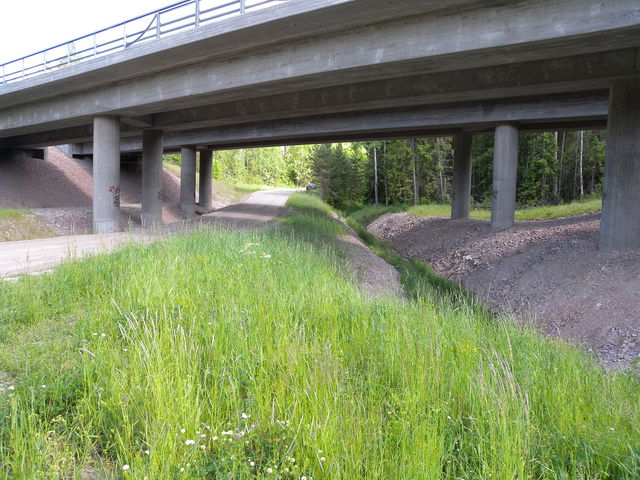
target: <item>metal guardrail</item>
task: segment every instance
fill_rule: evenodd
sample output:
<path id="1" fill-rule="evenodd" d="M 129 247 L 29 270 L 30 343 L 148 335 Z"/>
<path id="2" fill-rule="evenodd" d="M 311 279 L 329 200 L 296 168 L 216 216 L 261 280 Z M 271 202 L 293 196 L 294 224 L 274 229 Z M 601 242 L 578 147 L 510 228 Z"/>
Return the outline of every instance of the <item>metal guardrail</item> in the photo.
<path id="1" fill-rule="evenodd" d="M 69 66 L 87 60 L 123 50 L 133 45 L 164 37 L 188 29 L 196 28 L 204 24 L 278 4 L 287 0 L 184 0 L 92 33 L 0 65 L 0 86 L 9 84 Z"/>

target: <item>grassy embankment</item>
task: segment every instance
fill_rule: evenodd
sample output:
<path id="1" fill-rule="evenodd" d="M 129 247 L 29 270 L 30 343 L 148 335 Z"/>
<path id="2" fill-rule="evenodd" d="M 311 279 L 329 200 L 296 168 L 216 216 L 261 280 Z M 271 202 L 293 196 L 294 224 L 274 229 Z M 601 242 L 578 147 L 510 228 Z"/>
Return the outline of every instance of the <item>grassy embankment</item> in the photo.
<path id="1" fill-rule="evenodd" d="M 275 187 L 270 186 L 253 184 L 233 183 L 216 179 L 213 179 L 212 194 L 213 201 L 218 201 L 226 204 L 230 203 L 234 203 L 244 198 L 250 193 L 261 190 L 267 190 Z M 164 168 L 180 178 L 180 165 L 169 162 L 164 162 Z M 196 172 L 196 193 L 199 189 L 199 172 Z"/>
<path id="2" fill-rule="evenodd" d="M 328 217 L 328 208 L 313 196 L 295 195 L 288 204 L 299 212 L 285 220 L 282 229 L 257 232 L 202 231 L 142 246 L 129 246 L 113 254 L 64 264 L 50 274 L 0 284 L 0 370 L 5 376 L 0 402 L 0 477 L 16 479 L 77 478 L 86 466 L 113 473 L 113 478 L 158 479 L 202 478 L 319 479 L 634 479 L 640 476 L 640 388 L 632 374 L 604 372 L 578 350 L 493 318 L 454 290 L 442 291 L 418 265 L 403 264 L 408 299 L 370 298 L 347 280 L 349 268 L 332 238 L 344 228 Z"/>
<path id="3" fill-rule="evenodd" d="M 55 236 L 55 232 L 51 231 L 40 217 L 23 210 L 7 209 L 0 209 L 0 241 L 12 241 Z"/>
<path id="4" fill-rule="evenodd" d="M 515 215 L 515 220 L 531 220 L 559 218 L 602 210 L 602 201 L 599 197 L 581 201 L 577 201 L 567 204 L 548 206 L 534 207 L 516 210 Z M 396 213 L 405 211 L 412 214 L 421 216 L 450 217 L 451 213 L 451 206 L 447 204 L 430 204 L 426 205 L 404 207 L 386 206 L 380 205 L 376 206 L 372 205 L 366 207 L 351 214 L 358 221 L 366 225 L 385 213 Z M 491 219 L 491 209 L 472 209 L 470 213 L 470 218 L 483 219 Z"/>

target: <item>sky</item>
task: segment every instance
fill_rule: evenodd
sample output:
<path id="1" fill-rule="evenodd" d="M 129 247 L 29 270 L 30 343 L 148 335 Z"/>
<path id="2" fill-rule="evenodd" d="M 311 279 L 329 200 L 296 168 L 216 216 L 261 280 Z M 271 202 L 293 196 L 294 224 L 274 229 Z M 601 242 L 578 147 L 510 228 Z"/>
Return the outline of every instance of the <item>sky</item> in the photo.
<path id="1" fill-rule="evenodd" d="M 8 0 L 0 0 L 0 64 L 95 31 L 174 3 L 179 0 Z"/>

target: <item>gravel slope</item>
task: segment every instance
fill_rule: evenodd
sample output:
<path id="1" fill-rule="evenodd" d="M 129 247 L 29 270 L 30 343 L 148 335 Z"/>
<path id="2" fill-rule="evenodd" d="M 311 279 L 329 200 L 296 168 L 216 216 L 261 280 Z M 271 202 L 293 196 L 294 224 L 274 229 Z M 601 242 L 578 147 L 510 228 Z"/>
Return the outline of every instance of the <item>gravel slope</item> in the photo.
<path id="1" fill-rule="evenodd" d="M 542 332 L 574 341 L 597 354 L 604 364 L 612 368 L 628 368 L 640 359 L 640 251 L 606 253 L 597 251 L 599 214 L 587 214 L 563 219 L 517 222 L 514 228 L 504 231 L 491 231 L 488 221 L 416 217 L 408 214 L 390 214 L 379 218 L 368 227 L 370 232 L 385 240 L 403 257 L 419 259 L 428 263 L 442 276 L 460 283 L 486 302 L 496 311 L 514 313 L 521 322 L 533 322 Z"/>
<path id="2" fill-rule="evenodd" d="M 20 160 L 0 158 L 0 205 L 4 207 L 30 209 L 45 219 L 49 227 L 59 235 L 90 233 L 92 226 L 92 162 L 70 158 L 55 147 L 49 147 L 47 161 L 31 158 Z M 121 170 L 121 225 L 124 230 L 131 225 L 138 225 L 140 221 L 141 183 L 141 171 L 134 166 L 124 166 Z M 165 223 L 174 222 L 182 218 L 178 207 L 179 197 L 179 179 L 165 169 L 163 176 L 163 186 L 161 194 L 164 203 L 163 218 Z"/>

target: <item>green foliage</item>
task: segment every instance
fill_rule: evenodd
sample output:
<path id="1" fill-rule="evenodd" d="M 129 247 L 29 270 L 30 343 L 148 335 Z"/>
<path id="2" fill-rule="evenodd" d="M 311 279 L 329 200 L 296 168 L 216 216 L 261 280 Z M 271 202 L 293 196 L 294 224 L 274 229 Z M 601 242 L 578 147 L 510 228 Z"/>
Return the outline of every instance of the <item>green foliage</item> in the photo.
<path id="1" fill-rule="evenodd" d="M 408 205 L 445 204 L 450 201 L 453 170 L 453 146 L 451 137 L 438 137 L 334 144 L 260 148 L 214 152 L 213 169 L 214 178 L 240 184 L 283 185 L 302 187 L 311 182 L 318 184 L 326 201 L 334 207 L 349 214 L 374 201 L 376 188 L 378 193 L 378 202 L 385 205 Z M 546 132 L 521 134 L 519 140 L 517 201 L 520 206 L 536 206 L 569 203 L 578 198 L 601 192 L 604 170 L 605 134 L 602 130 L 581 132 Z M 490 206 L 493 180 L 493 136 L 474 135 L 472 147 L 472 177 L 471 194 L 475 204 Z M 179 163 L 179 155 L 166 155 L 168 162 Z M 582 158 L 580 154 L 580 134 L 583 139 Z"/>
<path id="2" fill-rule="evenodd" d="M 301 187 L 311 182 L 311 162 L 310 153 L 312 146 L 295 146 L 293 147 L 275 147 L 220 151 L 214 152 L 214 177 L 237 183 L 249 183 L 276 186 L 284 185 Z"/>

